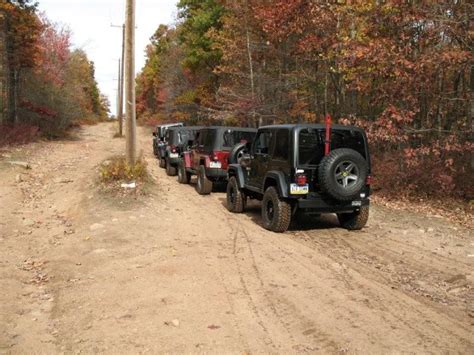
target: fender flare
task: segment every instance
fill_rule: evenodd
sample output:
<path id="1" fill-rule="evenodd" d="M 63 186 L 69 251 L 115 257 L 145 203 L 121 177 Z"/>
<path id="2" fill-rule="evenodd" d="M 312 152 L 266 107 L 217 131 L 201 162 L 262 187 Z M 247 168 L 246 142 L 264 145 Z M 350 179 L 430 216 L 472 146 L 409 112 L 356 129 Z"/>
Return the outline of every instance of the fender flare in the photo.
<path id="1" fill-rule="evenodd" d="M 288 198 L 288 185 L 285 178 L 284 173 L 280 171 L 269 171 L 266 175 L 264 181 L 264 185 L 263 187 L 265 192 L 266 186 L 272 185 L 273 184 L 268 184 L 269 180 L 274 180 L 276 183 L 278 191 L 281 197 L 286 198 Z"/>
<path id="2" fill-rule="evenodd" d="M 238 164 L 230 164 L 228 168 L 228 178 L 232 177 L 230 176 L 234 176 L 236 177 L 239 188 L 242 189 L 245 187 L 245 177 L 242 166 Z"/>

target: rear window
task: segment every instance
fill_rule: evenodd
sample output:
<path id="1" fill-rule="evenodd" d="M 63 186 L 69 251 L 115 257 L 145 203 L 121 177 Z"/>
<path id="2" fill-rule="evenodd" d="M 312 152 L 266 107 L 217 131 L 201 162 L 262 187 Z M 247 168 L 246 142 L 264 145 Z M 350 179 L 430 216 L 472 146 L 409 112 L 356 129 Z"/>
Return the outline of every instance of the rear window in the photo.
<path id="1" fill-rule="evenodd" d="M 216 134 L 216 130 L 202 130 L 200 134 L 199 141 L 199 145 L 203 146 L 204 149 L 209 150 L 213 150 Z"/>
<path id="2" fill-rule="evenodd" d="M 238 144 L 245 141 L 246 142 L 252 142 L 253 138 L 255 137 L 255 133 L 253 132 L 242 131 L 226 130 L 223 134 L 223 147 L 226 148 L 231 148 L 237 144 Z"/>
<path id="3" fill-rule="evenodd" d="M 194 139 L 194 132 L 189 130 L 185 130 L 187 131 L 181 131 L 178 133 L 179 139 L 179 144 L 187 144 L 188 142 L 189 141 Z"/>
<path id="4" fill-rule="evenodd" d="M 309 129 L 302 129 L 299 134 L 299 165 L 318 165 L 323 157 L 324 155 L 324 149 L 325 131 L 308 128 Z M 332 130 L 331 139 L 331 149 L 345 148 L 349 148 L 357 151 L 364 157 L 366 158 L 363 134 L 359 131 L 343 130 Z"/>
<path id="5" fill-rule="evenodd" d="M 178 132 L 174 130 L 168 130 L 168 132 L 167 136 L 168 136 L 167 140 L 169 144 L 175 145 L 179 144 L 179 139 Z"/>

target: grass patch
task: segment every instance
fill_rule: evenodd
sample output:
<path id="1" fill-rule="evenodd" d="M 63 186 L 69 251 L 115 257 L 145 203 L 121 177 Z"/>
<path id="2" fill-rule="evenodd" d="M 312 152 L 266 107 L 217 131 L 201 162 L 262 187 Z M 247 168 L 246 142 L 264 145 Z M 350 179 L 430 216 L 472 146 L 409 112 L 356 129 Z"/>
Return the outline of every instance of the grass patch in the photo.
<path id="1" fill-rule="evenodd" d="M 127 162 L 125 156 L 115 156 L 105 161 L 101 164 L 100 171 L 100 176 L 101 182 L 105 183 L 118 182 L 129 182 L 134 181 L 139 182 L 143 182 L 148 180 L 147 164 L 141 155 L 134 166 L 130 166 Z"/>
<path id="2" fill-rule="evenodd" d="M 98 179 L 99 191 L 111 197 L 115 200 L 119 198 L 121 204 L 130 202 L 130 197 L 136 199 L 140 196 L 150 195 L 153 180 L 149 174 L 147 168 L 147 162 L 140 153 L 135 166 L 130 166 L 127 162 L 125 156 L 114 156 L 104 161 L 99 168 L 99 175 Z"/>

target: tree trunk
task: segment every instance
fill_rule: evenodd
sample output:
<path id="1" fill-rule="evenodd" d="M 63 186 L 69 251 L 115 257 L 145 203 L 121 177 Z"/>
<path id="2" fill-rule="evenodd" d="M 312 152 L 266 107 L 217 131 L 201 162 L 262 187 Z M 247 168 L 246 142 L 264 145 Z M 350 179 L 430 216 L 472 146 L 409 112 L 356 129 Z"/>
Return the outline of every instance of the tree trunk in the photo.
<path id="1" fill-rule="evenodd" d="M 17 112 L 18 90 L 18 71 L 13 69 L 8 72 L 9 76 L 7 88 L 8 88 L 8 104 L 7 102 L 8 110 L 8 122 L 14 125 L 17 121 Z"/>

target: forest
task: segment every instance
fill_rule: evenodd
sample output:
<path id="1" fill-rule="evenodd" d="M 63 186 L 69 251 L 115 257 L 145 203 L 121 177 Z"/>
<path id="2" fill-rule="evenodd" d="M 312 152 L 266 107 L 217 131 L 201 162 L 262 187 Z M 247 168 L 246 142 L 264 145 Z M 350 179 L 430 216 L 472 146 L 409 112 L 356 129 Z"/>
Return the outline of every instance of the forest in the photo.
<path id="1" fill-rule="evenodd" d="M 109 110 L 107 98 L 100 94 L 95 77 L 94 63 L 89 60 L 85 52 L 80 49 L 71 49 L 71 32 L 66 26 L 51 22 L 46 16 L 38 11 L 37 4 L 29 0 L 7 1 L 0 2 L 0 36 L 2 46 L 0 56 L 1 103 L 0 108 L 0 145 L 12 142 L 19 143 L 29 141 L 32 137 L 40 135 L 51 138 L 63 136 L 72 125 L 88 122 L 95 122 L 106 118 Z"/>
<path id="2" fill-rule="evenodd" d="M 191 124 L 218 124 L 252 126 L 290 122 L 323 122 L 325 115 L 330 113 L 334 122 L 359 125 L 365 128 L 369 136 L 374 164 L 375 187 L 389 197 L 452 198 L 470 201 L 474 198 L 474 185 L 470 183 L 474 167 L 473 152 L 474 81 L 473 48 L 474 32 L 472 28 L 474 5 L 469 1 L 359 1 L 257 0 L 228 1 L 214 0 L 179 0 L 177 22 L 171 26 L 159 25 L 146 50 L 147 62 L 137 79 L 137 111 L 140 122 L 147 123 L 182 121 Z"/>

